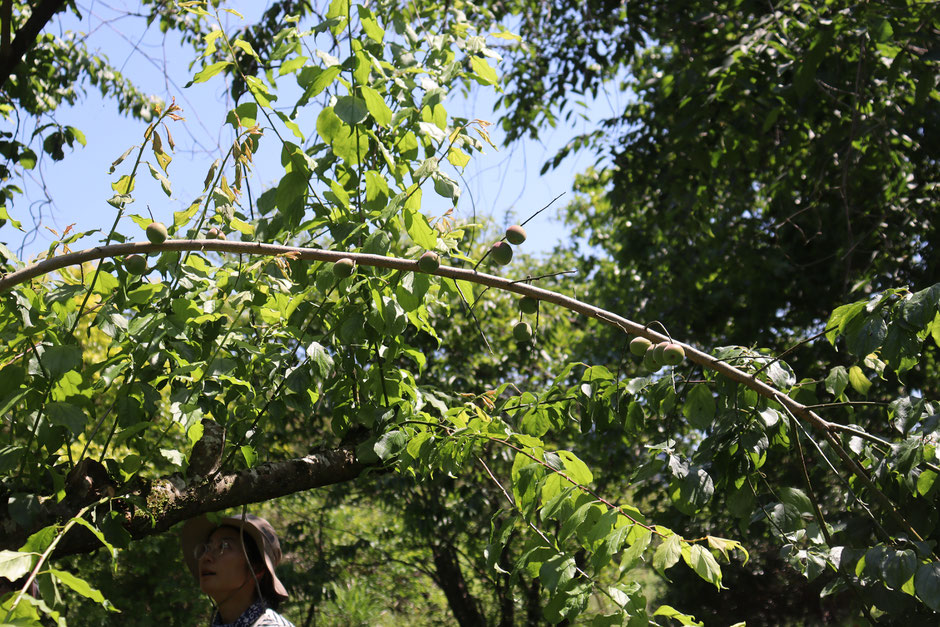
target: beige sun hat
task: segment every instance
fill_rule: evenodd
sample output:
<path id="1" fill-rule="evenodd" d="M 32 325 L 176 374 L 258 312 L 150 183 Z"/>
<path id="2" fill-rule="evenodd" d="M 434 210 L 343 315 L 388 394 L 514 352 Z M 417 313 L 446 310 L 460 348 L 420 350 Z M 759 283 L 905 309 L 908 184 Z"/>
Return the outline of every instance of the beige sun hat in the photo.
<path id="1" fill-rule="evenodd" d="M 242 518 L 242 516 L 221 518 L 218 522 L 214 522 L 205 516 L 201 516 L 185 521 L 180 533 L 184 561 L 194 576 L 198 579 L 198 562 L 194 553 L 197 546 L 207 541 L 213 531 L 222 526 L 229 526 L 239 529 L 252 538 L 262 554 L 267 572 L 272 584 L 273 591 L 282 600 L 288 598 L 288 594 L 284 586 L 275 573 L 276 566 L 280 563 L 282 554 L 278 537 L 271 524 L 263 518 L 249 514 Z"/>

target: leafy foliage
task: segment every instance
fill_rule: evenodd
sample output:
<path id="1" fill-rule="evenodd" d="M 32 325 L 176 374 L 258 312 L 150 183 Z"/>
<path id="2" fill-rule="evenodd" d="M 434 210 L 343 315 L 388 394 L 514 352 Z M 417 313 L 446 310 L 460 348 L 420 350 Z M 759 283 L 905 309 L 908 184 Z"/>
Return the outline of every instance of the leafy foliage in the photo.
<path id="1" fill-rule="evenodd" d="M 709 228 L 672 251 L 663 244 L 692 223 L 679 213 L 682 185 L 694 178 L 698 153 L 669 152 L 672 168 L 638 170 L 638 179 L 618 178 L 610 170 L 583 187 L 594 196 L 581 205 L 623 272 L 661 293 L 639 309 L 670 322 L 642 325 L 617 315 L 639 300 L 637 286 L 609 305 L 604 281 L 619 272 L 606 261 L 590 279 L 607 310 L 561 295 L 568 290 L 557 267 L 533 273 L 524 255 L 502 272 L 528 278 L 517 281 L 477 271 L 492 243 L 484 226 L 429 216 L 423 196 L 432 192 L 459 205 L 461 169 L 490 143 L 486 122 L 449 117 L 447 90 L 502 84 L 494 42 L 516 41 L 483 8 L 352 4 L 333 0 L 317 24 L 304 28 L 278 4 L 262 27 L 231 35 L 204 1 L 179 3 L 182 18 L 166 13 L 163 26 L 189 28 L 200 44 L 193 82 L 228 80 L 238 100 L 228 115 L 225 155 L 208 167 L 203 192 L 167 226 L 170 240 L 135 244 L 151 218 L 127 213 L 143 171 L 171 196 L 172 129 L 183 118 L 176 103 L 154 108 L 140 141 L 112 164 L 115 224 L 95 250 L 68 256 L 54 254 L 90 235 L 70 233 L 52 248 L 46 261 L 27 269 L 4 247 L 0 282 L 0 455 L 7 519 L 0 565 L 20 590 L 3 598 L 7 621 L 83 620 L 66 614 L 65 588 L 96 605 L 93 621 L 112 609 L 104 595 L 119 588 L 79 558 L 49 560 L 102 547 L 111 555 L 166 557 L 166 539 L 139 542 L 187 516 L 303 491 L 297 466 L 321 468 L 315 484 L 343 486 L 318 496 L 328 505 L 315 528 L 308 522 L 289 527 L 299 558 L 288 577 L 304 616 L 337 611 L 372 621 L 375 599 L 335 567 L 350 558 L 383 554 L 360 540 L 322 541 L 319 528 L 336 524 L 348 498 L 367 498 L 389 517 L 354 521 L 389 542 L 385 554 L 434 581 L 459 624 L 528 622 L 646 625 L 660 621 L 700 624 L 681 600 L 658 605 L 641 584 L 652 570 L 668 582 L 691 574 L 719 593 L 732 559 L 744 568 L 751 558 L 750 542 L 779 548 L 781 558 L 828 594 L 850 590 L 866 614 L 887 613 L 927 622 L 939 608 L 936 407 L 932 388 L 912 386 L 932 371 L 940 342 L 940 288 L 888 288 L 887 265 L 867 264 L 871 294 L 842 307 L 823 289 L 804 311 L 787 286 L 808 279 L 791 268 L 761 277 L 761 288 L 781 298 L 781 337 L 814 327 L 829 315 L 823 332 L 840 363 L 824 367 L 811 360 L 812 379 L 771 350 L 745 346 L 689 300 L 717 281 L 728 281 L 714 293 L 727 316 L 727 293 L 749 285 L 747 264 L 730 263 L 746 234 L 765 237 L 783 192 L 807 171 L 806 154 L 785 151 L 769 171 L 796 177 L 737 179 L 729 162 L 728 182 L 719 203 L 703 192 L 688 215 Z M 647 122 L 619 155 L 628 178 L 646 148 L 657 152 L 696 133 L 673 133 L 685 121 L 708 119 L 708 107 L 685 107 L 651 121 L 642 116 L 652 101 L 674 102 L 660 68 L 674 69 L 683 47 L 669 48 L 663 21 L 635 22 L 662 36 L 636 56 L 636 76 L 650 80 L 645 98 L 631 106 L 629 120 Z M 821 115 L 817 108 L 798 115 L 787 95 L 804 96 L 835 43 L 807 43 L 810 29 L 761 18 L 763 37 L 786 37 L 792 59 L 812 60 L 781 75 L 794 82 L 777 102 L 783 121 Z M 741 89 L 769 75 L 737 57 L 716 72 L 696 66 L 717 103 L 711 115 L 746 100 Z M 660 370 L 627 358 L 629 339 L 674 340 L 688 359 Z M 254 155 L 265 145 L 280 151 L 283 177 L 259 195 L 248 183 Z M 642 217 L 650 244 L 645 262 L 622 256 L 621 240 L 604 236 Z M 720 159 L 769 158 L 754 127 L 729 126 L 741 149 L 711 148 Z M 917 176 L 933 167 L 912 143 L 887 178 Z M 725 342 L 709 351 L 670 338 L 676 327 Z M 707 14 L 733 42 L 749 22 Z M 715 48 L 727 48 L 703 34 L 691 43 L 705 64 Z M 833 190 L 814 195 L 798 185 L 801 200 L 821 213 Z M 619 213 L 623 190 L 640 190 L 637 214 Z M 881 44 L 912 30 L 880 28 L 863 34 Z M 696 260 L 695 274 L 667 281 L 680 264 L 671 255 Z M 446 263 L 423 273 L 417 261 L 429 249 Z M 824 244 L 850 250 L 869 244 L 839 235 Z M 125 268 L 127 254 L 147 255 L 143 274 Z M 521 313 L 517 295 L 540 301 L 535 313 Z M 869 153 L 849 141 L 854 170 Z M 186 592 L 170 596 L 173 609 L 195 603 Z M 807 23 L 823 25 L 812 7 L 798 8 Z M 310 110 L 314 128 L 303 128 L 294 113 Z M 534 336 L 512 334 L 513 323 L 530 323 Z M 616 341 L 597 331 L 594 320 L 616 329 Z M 856 69 L 877 46 L 847 59 Z M 909 238 L 892 254 L 922 250 Z M 620 8 L 598 22 L 605 29 L 621 17 Z M 768 312 L 756 296 L 750 322 Z M 115 563 L 130 580 L 136 561 Z M 289 503 L 310 508 L 304 494 Z M 914 278 L 913 265 L 894 278 Z"/>

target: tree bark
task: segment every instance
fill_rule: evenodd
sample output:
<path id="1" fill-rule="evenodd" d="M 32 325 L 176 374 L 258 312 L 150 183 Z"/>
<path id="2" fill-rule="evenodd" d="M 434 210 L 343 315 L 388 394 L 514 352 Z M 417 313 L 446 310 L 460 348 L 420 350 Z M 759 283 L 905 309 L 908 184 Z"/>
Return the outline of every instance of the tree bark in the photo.
<path id="1" fill-rule="evenodd" d="M 16 32 L 16 36 L 9 47 L 0 58 L 0 89 L 2 89 L 15 68 L 21 62 L 27 51 L 35 45 L 36 39 L 42 30 L 51 19 L 53 15 L 65 7 L 67 0 L 40 0 L 32 9 L 32 13 L 23 26 Z M 13 0 L 4 0 L 8 8 Z M 11 28 L 8 24 L 5 28 Z"/>
<path id="2" fill-rule="evenodd" d="M 180 475 L 151 480 L 142 480 L 118 488 L 118 495 L 103 506 L 106 511 L 119 511 L 124 518 L 123 525 L 134 540 L 166 531 L 174 524 L 205 513 L 268 500 L 306 490 L 354 480 L 367 466 L 356 459 L 353 445 L 335 449 L 318 451 L 301 458 L 262 464 L 239 472 L 218 475 L 208 481 L 200 479 L 189 483 Z M 18 526 L 8 514 L 6 494 L 0 503 L 0 548 L 14 550 L 21 546 L 31 534 L 53 524 L 62 523 L 75 516 L 82 508 L 93 504 L 103 496 L 95 489 L 81 499 L 65 499 L 61 503 L 46 503 L 26 527 Z M 102 546 L 99 540 L 83 527 L 76 526 L 59 544 L 56 555 L 66 555 L 89 552 Z M 134 501 L 147 503 L 145 508 L 135 506 Z"/>
<path id="3" fill-rule="evenodd" d="M 461 627 L 478 627 L 486 624 L 485 618 L 479 609 L 476 600 L 469 592 L 457 558 L 456 552 L 451 545 L 437 545 L 432 543 L 431 547 L 434 561 L 437 583 L 444 592 L 450 608 Z"/>

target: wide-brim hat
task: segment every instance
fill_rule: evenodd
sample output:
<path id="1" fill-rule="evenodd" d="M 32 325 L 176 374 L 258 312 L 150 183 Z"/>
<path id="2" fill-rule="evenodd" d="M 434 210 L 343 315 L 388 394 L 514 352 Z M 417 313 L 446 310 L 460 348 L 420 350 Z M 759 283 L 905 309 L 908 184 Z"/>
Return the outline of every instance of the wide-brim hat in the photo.
<path id="1" fill-rule="evenodd" d="M 274 593 L 283 600 L 289 597 L 286 589 L 275 573 L 275 569 L 281 560 L 282 554 L 278 537 L 274 529 L 268 521 L 255 515 L 248 514 L 243 519 L 241 515 L 234 517 L 225 517 L 215 522 L 203 515 L 185 522 L 180 533 L 184 561 L 194 576 L 198 579 L 198 561 L 195 556 L 195 550 L 197 546 L 207 541 L 214 530 L 224 525 L 239 529 L 252 538 L 262 554 L 268 576 L 271 580 Z"/>

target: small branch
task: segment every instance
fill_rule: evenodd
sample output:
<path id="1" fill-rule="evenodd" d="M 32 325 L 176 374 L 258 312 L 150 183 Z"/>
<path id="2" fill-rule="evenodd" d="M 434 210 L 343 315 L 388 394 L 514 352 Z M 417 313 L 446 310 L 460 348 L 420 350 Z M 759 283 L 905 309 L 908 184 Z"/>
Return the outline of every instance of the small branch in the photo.
<path id="1" fill-rule="evenodd" d="M 468 313 L 481 336 L 486 347 L 490 354 L 495 354 L 473 310 L 473 307 L 465 296 L 456 280 L 455 279 L 454 284 L 456 289 Z"/>
<path id="2" fill-rule="evenodd" d="M 808 405 L 806 408 L 810 410 L 862 406 L 878 406 L 882 407 L 890 405 L 889 403 L 876 401 L 848 401 L 844 402 L 826 403 L 820 404 Z"/>
<path id="3" fill-rule="evenodd" d="M 796 446 L 800 461 L 800 466 L 807 492 L 814 510 L 818 524 L 826 540 L 827 545 L 832 546 L 832 539 L 827 525 L 811 482 L 800 437 L 800 432 L 796 429 L 795 420 L 791 413 L 789 416 L 790 427 L 794 434 L 795 438 Z"/>
<path id="4" fill-rule="evenodd" d="M 759 368 L 754 372 L 754 376 L 759 375 L 764 370 L 768 368 L 775 363 L 781 360 L 786 356 L 800 347 L 825 335 L 832 328 L 827 328 L 813 336 L 800 341 L 787 349 Z"/>
<path id="5" fill-rule="evenodd" d="M 543 207 L 537 211 L 519 225 L 523 226 L 540 214 L 542 212 L 549 208 L 551 205 L 565 194 L 565 192 L 558 195 L 547 204 Z"/>

